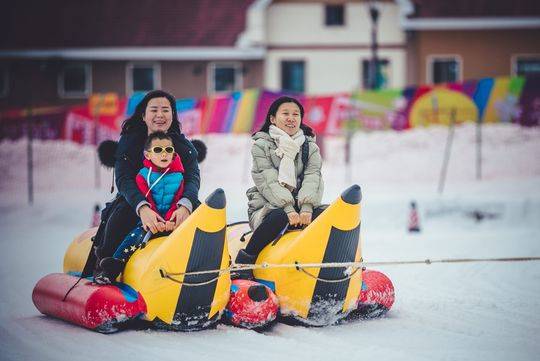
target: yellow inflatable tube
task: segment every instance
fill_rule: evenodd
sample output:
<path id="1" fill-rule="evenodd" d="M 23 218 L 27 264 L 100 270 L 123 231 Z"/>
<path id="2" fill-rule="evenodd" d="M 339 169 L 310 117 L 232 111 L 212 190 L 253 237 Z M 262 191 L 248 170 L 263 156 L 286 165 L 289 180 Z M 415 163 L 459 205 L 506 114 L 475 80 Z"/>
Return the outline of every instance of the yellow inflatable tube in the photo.
<path id="1" fill-rule="evenodd" d="M 298 268 L 263 268 L 254 270 L 255 278 L 273 288 L 280 301 L 280 312 L 282 316 L 290 316 L 306 324 L 322 326 L 332 324 L 344 317 L 351 311 L 356 308 L 362 283 L 362 271 L 355 269 L 347 269 L 343 267 L 324 268 L 318 267 L 308 268 L 300 267 Z M 289 232 L 265 247 L 258 257 L 256 264 L 290 264 L 360 262 L 362 258 L 360 240 L 360 209 L 361 191 L 359 186 L 355 185 L 346 190 L 315 220 L 303 230 Z M 240 242 L 238 237 L 234 237 L 232 229 L 228 234 L 233 236 L 228 240 L 231 250 L 242 248 Z"/>
<path id="2" fill-rule="evenodd" d="M 168 236 L 151 240 L 145 248 L 137 250 L 129 260 L 121 277 L 122 281 L 141 293 L 147 306 L 146 318 L 159 326 L 183 330 L 192 330 L 205 328 L 217 321 L 226 307 L 230 293 L 230 273 L 208 273 L 183 276 L 184 272 L 194 272 L 228 268 L 230 258 L 225 239 L 226 227 L 225 196 L 223 190 L 218 189 L 207 198 L 205 202 L 179 227 Z M 64 258 L 64 272 L 71 273 L 82 272 L 91 246 L 91 238 L 96 230 L 88 231 L 74 240 L 68 249 Z"/>

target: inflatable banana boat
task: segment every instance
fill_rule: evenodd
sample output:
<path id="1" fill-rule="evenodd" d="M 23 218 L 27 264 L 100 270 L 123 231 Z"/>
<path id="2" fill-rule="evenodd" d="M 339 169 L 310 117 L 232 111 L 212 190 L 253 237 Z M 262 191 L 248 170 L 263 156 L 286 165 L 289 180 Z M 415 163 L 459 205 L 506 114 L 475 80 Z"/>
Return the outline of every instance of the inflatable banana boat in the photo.
<path id="1" fill-rule="evenodd" d="M 214 191 L 198 209 L 170 235 L 153 239 L 143 248 L 137 250 L 128 261 L 123 273 L 115 284 L 103 286 L 94 284 L 92 280 L 80 277 L 92 247 L 92 238 L 96 232 L 95 228 L 84 232 L 71 243 L 64 257 L 64 273 L 51 274 L 41 279 L 33 289 L 33 301 L 40 312 L 101 332 L 115 332 L 133 320 L 141 320 L 159 328 L 187 331 L 201 330 L 213 326 L 221 319 L 234 325 L 250 328 L 264 328 L 277 319 L 316 326 L 330 325 L 348 319 L 381 315 L 390 309 L 394 300 L 394 290 L 391 281 L 380 272 L 366 270 L 361 268 L 360 221 L 360 186 L 352 186 L 347 190 L 305 229 L 287 232 L 263 249 L 254 265 L 246 266 L 254 269 L 255 281 L 237 280 L 230 282 L 235 269 L 230 260 L 250 241 L 249 225 L 245 222 L 226 226 L 225 193 L 220 189 Z"/>

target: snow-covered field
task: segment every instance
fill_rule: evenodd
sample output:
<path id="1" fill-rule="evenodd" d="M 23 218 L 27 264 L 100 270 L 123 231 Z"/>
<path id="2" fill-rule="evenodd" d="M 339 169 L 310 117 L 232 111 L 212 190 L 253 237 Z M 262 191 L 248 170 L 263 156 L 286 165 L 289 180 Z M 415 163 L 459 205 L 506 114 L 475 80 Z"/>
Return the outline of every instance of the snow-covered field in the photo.
<path id="1" fill-rule="evenodd" d="M 216 329 L 194 333 L 147 331 L 128 331 L 111 335 L 101 335 L 39 314 L 31 302 L 32 287 L 45 274 L 61 271 L 64 251 L 74 236 L 89 225 L 94 202 L 102 203 L 109 198 L 110 173 L 102 170 L 100 190 L 94 187 L 93 148 L 60 142 L 35 144 L 36 169 L 35 202 L 31 207 L 26 204 L 26 172 L 25 141 L 0 143 L 0 230 L 0 336 L 1 360 L 299 360 L 537 360 L 540 354 L 540 262 L 489 262 L 419 265 L 400 265 L 377 267 L 393 280 L 396 291 L 396 304 L 384 318 L 324 328 L 293 327 L 281 324 L 262 334 L 222 325 Z M 531 257 L 540 255 L 540 130 L 520 128 L 512 125 L 491 125 L 483 128 L 482 181 L 475 180 L 475 127 L 468 125 L 456 129 L 444 192 L 439 196 L 437 190 L 447 133 L 446 129 L 437 127 L 403 132 L 377 132 L 355 136 L 353 144 L 352 166 L 348 169 L 343 161 L 343 139 L 325 139 L 326 159 L 323 170 L 326 183 L 325 200 L 329 202 L 351 183 L 361 184 L 363 193 L 362 240 L 365 261 L 411 260 L 455 258 Z M 218 186 L 224 188 L 228 202 L 228 217 L 230 222 L 246 218 L 245 190 L 249 185 L 249 136 L 214 135 L 203 137 L 209 149 L 207 160 L 201 165 L 203 183 L 200 196 L 205 196 Z M 418 203 L 422 230 L 420 234 L 409 235 L 406 231 L 409 203 L 412 199 Z M 495 218 L 477 221 L 469 215 L 475 211 L 488 213 Z"/>

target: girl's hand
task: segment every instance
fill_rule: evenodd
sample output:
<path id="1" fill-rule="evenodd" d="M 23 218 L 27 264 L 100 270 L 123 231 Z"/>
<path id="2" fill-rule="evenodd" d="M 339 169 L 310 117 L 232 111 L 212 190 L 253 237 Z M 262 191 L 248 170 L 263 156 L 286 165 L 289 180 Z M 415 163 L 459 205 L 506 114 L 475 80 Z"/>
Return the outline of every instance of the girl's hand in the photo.
<path id="1" fill-rule="evenodd" d="M 143 205 L 139 210 L 139 214 L 144 230 L 148 231 L 148 230 L 154 234 L 161 232 L 165 230 L 165 221 L 159 214 L 155 212 L 147 205 Z"/>
<path id="2" fill-rule="evenodd" d="M 189 210 L 185 207 L 184 206 L 180 206 L 179 208 L 175 210 L 170 218 L 170 222 L 174 222 L 174 228 L 172 229 L 175 229 L 182 223 L 187 219 L 190 214 Z"/>
<path id="3" fill-rule="evenodd" d="M 299 216 L 300 222 L 299 220 L 300 225 L 302 225 L 306 226 L 310 224 L 312 220 L 312 213 L 308 212 L 301 212 Z"/>
<path id="4" fill-rule="evenodd" d="M 300 217 L 298 213 L 296 212 L 289 212 L 291 213 L 287 213 L 287 215 L 289 220 L 289 224 L 292 226 L 296 226 L 296 225 L 300 224 Z"/>

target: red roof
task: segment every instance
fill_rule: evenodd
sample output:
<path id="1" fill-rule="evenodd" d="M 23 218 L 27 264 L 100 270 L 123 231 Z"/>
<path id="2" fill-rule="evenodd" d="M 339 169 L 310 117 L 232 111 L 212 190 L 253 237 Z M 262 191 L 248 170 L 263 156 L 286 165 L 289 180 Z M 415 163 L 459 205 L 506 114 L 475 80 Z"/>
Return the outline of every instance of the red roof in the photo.
<path id="1" fill-rule="evenodd" d="M 408 17 L 414 18 L 461 17 L 459 18 L 476 17 L 531 17 L 540 16 L 540 0 L 443 0 L 411 0 L 414 6 L 415 10 L 414 14 Z"/>
<path id="2" fill-rule="evenodd" d="M 11 0 L 3 5 L 0 14 L 0 33 L 5 35 L 0 39 L 0 49 L 70 48 L 83 47 L 166 46 L 233 46 L 246 26 L 246 10 L 254 0 L 65 0 Z"/>

